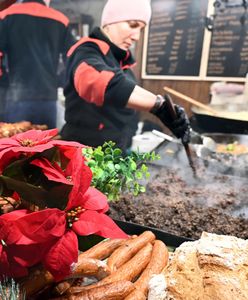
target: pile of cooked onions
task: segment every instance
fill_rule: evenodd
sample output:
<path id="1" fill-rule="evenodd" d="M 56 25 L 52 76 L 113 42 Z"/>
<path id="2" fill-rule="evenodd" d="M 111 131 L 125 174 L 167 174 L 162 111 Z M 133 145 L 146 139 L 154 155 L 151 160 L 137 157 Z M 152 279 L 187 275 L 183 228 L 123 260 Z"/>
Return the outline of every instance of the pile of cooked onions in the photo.
<path id="1" fill-rule="evenodd" d="M 216 149 L 215 151 L 219 153 L 224 153 L 236 155 L 244 154 L 248 153 L 248 146 L 243 144 L 239 144 L 236 140 L 236 142 L 228 144 L 218 144 L 216 145 Z"/>

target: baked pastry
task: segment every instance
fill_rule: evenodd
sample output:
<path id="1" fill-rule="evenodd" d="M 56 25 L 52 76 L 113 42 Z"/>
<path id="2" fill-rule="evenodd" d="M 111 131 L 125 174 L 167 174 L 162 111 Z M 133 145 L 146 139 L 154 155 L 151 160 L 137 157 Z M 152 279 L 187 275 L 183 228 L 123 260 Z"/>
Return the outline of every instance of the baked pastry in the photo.
<path id="1" fill-rule="evenodd" d="M 163 271 L 166 283 L 166 295 L 163 300 L 248 300 L 248 241 L 232 236 L 218 235 L 204 232 L 199 240 L 191 242 L 186 242 L 177 248 L 167 267 Z"/>

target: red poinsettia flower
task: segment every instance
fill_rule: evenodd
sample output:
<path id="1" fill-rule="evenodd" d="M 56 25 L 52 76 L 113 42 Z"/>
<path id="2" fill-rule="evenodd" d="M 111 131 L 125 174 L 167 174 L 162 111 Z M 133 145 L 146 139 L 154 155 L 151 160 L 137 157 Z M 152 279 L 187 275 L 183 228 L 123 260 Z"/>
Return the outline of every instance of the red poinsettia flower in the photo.
<path id="1" fill-rule="evenodd" d="M 85 164 L 85 160 L 83 156 L 82 157 L 82 152 L 81 148 L 76 148 L 71 159 L 67 165 L 65 171 L 55 162 L 51 162 L 45 158 L 40 158 L 34 160 L 30 163 L 42 169 L 43 174 L 50 180 L 48 181 L 53 181 L 58 182 L 64 184 L 72 185 L 72 189 L 69 195 L 67 207 L 73 207 L 78 205 L 74 204 L 74 200 L 78 201 L 79 198 L 83 196 L 89 187 L 91 183 L 92 177 L 92 172 L 90 168 Z"/>
<path id="2" fill-rule="evenodd" d="M 44 130 L 46 131 L 38 130 L 30 130 L 23 133 L 19 133 L 11 137 L 7 138 L 2 138 L 0 141 L 0 153 L 5 149 L 10 149 L 15 152 L 40 152 L 51 147 L 52 146 L 45 146 L 57 133 L 58 135 L 58 130 L 56 129 L 52 129 L 50 130 Z"/>
<path id="3" fill-rule="evenodd" d="M 60 280 L 70 274 L 73 263 L 77 262 L 78 254 L 78 244 L 77 235 L 81 235 L 86 236 L 94 234 L 107 238 L 126 238 L 127 236 L 114 222 L 111 218 L 104 214 L 108 208 L 107 197 L 94 188 L 90 187 L 82 197 L 73 203 L 78 207 L 68 207 L 64 212 L 56 208 L 52 209 L 47 209 L 31 213 L 16 220 L 16 224 L 23 235 L 38 244 L 54 240 L 53 246 L 48 251 L 43 260 L 46 269 L 52 273 L 56 280 Z"/>
<path id="4" fill-rule="evenodd" d="M 5 276 L 15 278 L 27 275 L 28 271 L 27 267 L 32 266 L 40 262 L 42 258 L 51 246 L 52 244 L 47 240 L 42 246 L 34 241 L 28 238 L 21 233 L 18 227 L 15 222 L 17 219 L 26 215 L 30 212 L 26 210 L 17 210 L 10 213 L 5 214 L 0 217 L 0 277 Z"/>
<path id="5" fill-rule="evenodd" d="M 27 158 L 24 171 L 37 169 L 33 168 L 27 168 L 28 163 L 41 169 L 46 178 L 35 182 L 43 183 L 47 193 L 52 186 L 59 186 L 70 185 L 68 192 L 68 201 L 53 208 L 47 208 L 34 212 L 26 210 L 17 210 L 0 216 L 0 274 L 15 277 L 26 275 L 27 268 L 38 263 L 43 263 L 47 270 L 51 272 L 56 280 L 60 280 L 70 274 L 73 264 L 78 260 L 78 236 L 86 236 L 94 234 L 107 238 L 126 238 L 127 236 L 105 213 L 109 208 L 106 196 L 96 189 L 90 186 L 92 178 L 92 172 L 86 164 L 82 155 L 82 145 L 78 143 L 52 140 L 57 133 L 57 129 L 44 131 L 33 130 L 0 140 L 0 175 L 10 163 L 17 159 Z M 2 176 L 7 184 L 19 188 L 20 197 L 35 196 L 36 189 L 32 187 L 31 182 L 29 193 L 26 192 L 25 180 L 18 182 L 18 180 L 25 178 L 23 173 L 23 177 L 16 176 L 12 182 L 8 178 L 17 165 L 22 169 L 22 160 L 4 172 L 6 178 Z M 50 162 L 50 152 L 45 151 L 55 147 L 57 152 L 52 152 L 53 156 Z M 49 201 L 53 202 L 53 196 L 49 198 L 45 204 L 49 207 Z M 33 158 L 35 153 L 41 153 Z M 66 195 L 62 201 L 67 201 Z M 52 202 L 50 207 L 55 207 Z"/>
<path id="6" fill-rule="evenodd" d="M 8 138 L 4 138 L 0 139 L 0 172 L 2 172 L 6 166 L 10 163 L 15 159 L 19 158 L 22 155 L 32 156 L 35 153 L 40 153 L 46 150 L 56 146 L 69 146 L 77 148 L 78 147 L 84 147 L 80 144 L 75 142 L 60 141 L 51 139 L 58 134 L 58 129 L 52 129 L 50 130 L 43 131 L 41 130 L 30 130 L 23 133 L 20 133 Z"/>
<path id="7" fill-rule="evenodd" d="M 72 184 L 73 186 L 69 196 L 68 202 L 65 211 L 55 208 L 51 209 L 47 209 L 29 214 L 17 220 L 17 224 L 20 230 L 25 236 L 34 241 L 41 244 L 48 241 L 54 241 L 53 245 L 44 257 L 43 262 L 46 268 L 52 273 L 56 280 L 60 280 L 70 274 L 72 265 L 77 261 L 78 255 L 78 242 L 77 235 L 85 236 L 94 234 L 108 238 L 126 238 L 127 236 L 113 221 L 113 220 L 104 214 L 109 208 L 106 196 L 96 189 L 90 186 L 92 175 L 90 168 L 85 164 L 81 149 L 77 149 L 64 171 L 56 164 L 51 162 L 44 158 L 35 160 L 31 163 L 41 168 L 43 173 L 50 180 L 66 184 Z"/>

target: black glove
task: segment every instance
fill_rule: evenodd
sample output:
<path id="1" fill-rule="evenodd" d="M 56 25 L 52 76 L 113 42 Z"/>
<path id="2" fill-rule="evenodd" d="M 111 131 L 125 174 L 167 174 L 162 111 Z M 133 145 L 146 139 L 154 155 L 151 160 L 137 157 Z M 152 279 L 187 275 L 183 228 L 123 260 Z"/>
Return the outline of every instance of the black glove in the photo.
<path id="1" fill-rule="evenodd" d="M 171 113 L 170 109 L 168 109 L 168 106 L 167 99 L 165 99 L 160 107 L 154 107 L 150 112 L 157 116 L 162 122 L 166 127 L 168 127 L 175 136 L 182 139 L 182 143 L 186 143 L 185 144 L 190 142 L 190 125 L 189 120 L 183 108 L 178 105 L 174 104 L 174 108 L 176 115 L 176 119 Z"/>

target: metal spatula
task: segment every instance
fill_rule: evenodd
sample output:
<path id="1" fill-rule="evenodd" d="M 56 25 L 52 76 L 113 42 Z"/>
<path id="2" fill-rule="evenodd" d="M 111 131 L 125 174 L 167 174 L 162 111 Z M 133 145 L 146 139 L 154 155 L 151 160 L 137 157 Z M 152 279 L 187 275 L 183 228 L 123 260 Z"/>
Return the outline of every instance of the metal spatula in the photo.
<path id="1" fill-rule="evenodd" d="M 192 149 L 191 148 L 189 144 L 182 141 L 182 143 L 184 147 L 189 163 L 190 166 L 193 172 L 194 177 L 197 177 L 195 164 L 193 158 L 194 154 Z M 177 117 L 176 110 L 175 112 L 174 104 L 170 96 L 168 95 L 165 96 L 166 100 L 166 106 L 167 108 L 170 112 L 171 117 L 174 119 L 178 118 Z M 195 156 L 196 158 L 196 155 Z"/>

